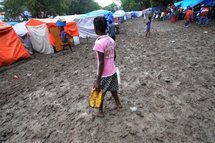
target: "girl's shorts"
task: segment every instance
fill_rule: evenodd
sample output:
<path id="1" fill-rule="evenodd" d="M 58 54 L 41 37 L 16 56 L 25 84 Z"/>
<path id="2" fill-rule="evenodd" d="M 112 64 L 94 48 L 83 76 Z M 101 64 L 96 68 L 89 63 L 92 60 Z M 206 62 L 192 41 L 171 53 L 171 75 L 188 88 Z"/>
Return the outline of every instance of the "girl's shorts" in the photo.
<path id="1" fill-rule="evenodd" d="M 102 90 L 104 96 L 105 95 L 107 91 L 117 91 L 119 89 L 118 85 L 117 74 L 116 73 L 111 76 L 107 77 L 102 77 L 101 80 L 101 86 Z"/>

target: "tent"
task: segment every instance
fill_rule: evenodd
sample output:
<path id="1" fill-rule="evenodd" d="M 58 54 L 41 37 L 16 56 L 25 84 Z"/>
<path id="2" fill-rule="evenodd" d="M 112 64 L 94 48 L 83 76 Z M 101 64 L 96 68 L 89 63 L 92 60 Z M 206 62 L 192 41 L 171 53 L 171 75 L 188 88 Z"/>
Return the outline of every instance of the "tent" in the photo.
<path id="1" fill-rule="evenodd" d="M 213 2 L 213 0 L 185 0 L 178 2 L 177 2 L 173 4 L 177 7 L 183 7 L 181 8 L 186 9 L 189 5 L 191 7 L 195 7 L 196 5 L 204 3 L 205 4 L 209 6 L 211 6 Z"/>
<path id="2" fill-rule="evenodd" d="M 94 30 L 94 28 L 93 21 L 95 17 L 100 16 L 105 16 L 107 20 L 112 20 L 110 21 L 114 22 L 114 18 L 112 13 L 111 11 L 101 10 L 95 10 L 97 11 L 93 11 L 86 14 L 84 14 L 76 19 L 75 20 L 77 24 L 79 30 L 80 36 L 80 37 L 84 38 L 89 37 L 96 38 L 97 36 Z"/>
<path id="3" fill-rule="evenodd" d="M 61 51 L 62 49 L 61 42 L 59 34 L 60 32 L 57 26 L 56 25 L 57 20 L 55 19 L 30 19 L 26 24 L 27 30 L 28 28 L 29 33 L 32 43 L 34 50 L 41 53 L 48 54 L 54 53 L 53 46 L 54 46 L 56 51 Z M 65 27 L 65 31 L 71 36 L 79 36 L 78 28 L 77 27 L 75 22 L 71 20 L 69 23 L 68 21 Z"/>
<path id="4" fill-rule="evenodd" d="M 126 15 L 125 11 L 121 10 L 116 11 L 113 15 L 114 17 L 114 22 L 117 23 L 119 23 L 125 20 L 126 20 Z"/>
<path id="5" fill-rule="evenodd" d="M 53 19 L 60 20 L 61 19 L 67 21 L 65 22 L 75 21 L 73 20 L 77 19 L 83 15 L 80 14 L 78 15 L 71 15 L 61 16 L 57 16 Z"/>
<path id="6" fill-rule="evenodd" d="M 25 22 L 20 22 L 22 23 L 15 24 L 13 27 L 14 30 L 19 37 L 21 41 L 24 46 L 28 51 L 30 54 L 33 54 L 33 47 L 31 42 L 30 37 L 28 33 L 28 29 L 27 31 L 25 24 L 27 23 Z"/>
<path id="7" fill-rule="evenodd" d="M 29 58 L 30 56 L 30 55 L 26 49 L 25 49 L 17 35 L 11 26 L 5 23 L 0 21 L 0 67 L 5 65 L 9 65 L 15 62 L 20 59 L 25 58 Z"/>
<path id="8" fill-rule="evenodd" d="M 103 10 L 95 10 L 97 11 L 93 11 L 85 14 L 77 15 L 60 16 L 58 16 L 54 18 L 55 20 L 62 19 L 67 20 L 65 21 L 74 20 L 76 22 L 79 32 L 80 35 L 78 35 L 82 38 L 92 37 L 93 38 L 97 37 L 96 32 L 95 34 L 94 28 L 93 21 L 95 17 L 100 16 L 105 16 L 107 20 L 112 20 L 110 21 L 114 22 L 114 18 L 112 13 L 111 11 Z"/>
<path id="9" fill-rule="evenodd" d="M 126 12 L 126 18 L 127 20 L 132 18 L 131 12 Z"/>

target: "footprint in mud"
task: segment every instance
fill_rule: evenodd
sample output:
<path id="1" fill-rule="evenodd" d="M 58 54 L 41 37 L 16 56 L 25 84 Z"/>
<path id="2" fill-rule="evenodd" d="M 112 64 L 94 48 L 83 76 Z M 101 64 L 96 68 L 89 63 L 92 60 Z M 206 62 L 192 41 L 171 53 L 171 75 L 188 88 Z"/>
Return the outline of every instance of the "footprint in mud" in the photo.
<path id="1" fill-rule="evenodd" d="M 1 131 L 0 129 L 0 142 L 8 140 L 14 133 L 13 129 L 9 128 L 8 129 Z"/>
<path id="2" fill-rule="evenodd" d="M 1 123 L 3 124 L 9 122 L 13 119 L 14 115 L 14 113 L 6 113 L 6 116 L 3 122 Z"/>

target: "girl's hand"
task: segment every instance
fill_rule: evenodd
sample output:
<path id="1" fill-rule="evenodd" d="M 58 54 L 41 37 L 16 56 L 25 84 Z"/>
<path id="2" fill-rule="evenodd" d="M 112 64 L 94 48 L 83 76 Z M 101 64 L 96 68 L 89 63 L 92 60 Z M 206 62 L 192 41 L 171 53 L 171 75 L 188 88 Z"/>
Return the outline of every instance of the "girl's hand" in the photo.
<path id="1" fill-rule="evenodd" d="M 97 79 L 94 83 L 94 87 L 98 93 L 101 89 L 101 86 L 99 81 L 98 83 Z"/>

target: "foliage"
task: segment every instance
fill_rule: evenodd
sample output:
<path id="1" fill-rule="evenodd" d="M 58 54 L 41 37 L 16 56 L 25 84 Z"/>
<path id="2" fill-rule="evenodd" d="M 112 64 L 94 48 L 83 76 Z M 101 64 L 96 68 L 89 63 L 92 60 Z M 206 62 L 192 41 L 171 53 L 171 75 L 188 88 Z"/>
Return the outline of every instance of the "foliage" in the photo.
<path id="1" fill-rule="evenodd" d="M 145 8 L 150 7 L 150 3 L 149 0 L 121 0 L 122 6 L 125 11 L 140 10 L 141 10 Z"/>
<path id="2" fill-rule="evenodd" d="M 151 6 L 167 6 L 169 4 L 173 2 L 173 0 L 150 0 Z"/>
<path id="3" fill-rule="evenodd" d="M 25 10 L 29 10 L 31 13 L 33 17 L 44 18 L 48 16 L 49 15 L 63 14 L 68 9 L 69 1 L 70 0 L 19 0 L 19 2 L 16 1 L 18 0 L 4 0 L 3 4 L 4 6 L 4 11 L 6 12 L 6 16 L 14 18 L 18 16 Z"/>
<path id="4" fill-rule="evenodd" d="M 117 4 L 113 3 L 112 3 L 111 4 L 103 8 L 103 9 L 114 12 L 120 9 L 118 7 Z"/>
<path id="5" fill-rule="evenodd" d="M 66 12 L 64 11 L 68 9 L 68 7 L 69 1 L 67 0 L 25 0 L 25 4 L 28 10 L 32 13 L 33 17 L 48 17 L 46 16 L 51 15 L 62 14 Z"/>
<path id="6" fill-rule="evenodd" d="M 24 2 L 22 1 L 24 0 L 20 0 L 20 3 L 16 3 L 18 2 L 15 0 L 5 0 L 3 3 L 4 7 L 4 11 L 7 13 L 6 18 L 11 17 L 16 17 L 22 12 L 25 7 L 23 5 L 19 4 Z"/>
<path id="7" fill-rule="evenodd" d="M 94 0 L 70 0 L 69 9 L 67 13 L 70 14 L 81 14 L 86 13 L 91 11 L 100 9 L 101 7 L 97 4 L 99 3 L 94 2 Z"/>
<path id="8" fill-rule="evenodd" d="M 162 6 L 166 6 L 172 2 L 174 1 L 172 0 L 121 0 L 123 9 L 126 11 L 138 10 L 142 10 L 149 7 Z"/>

